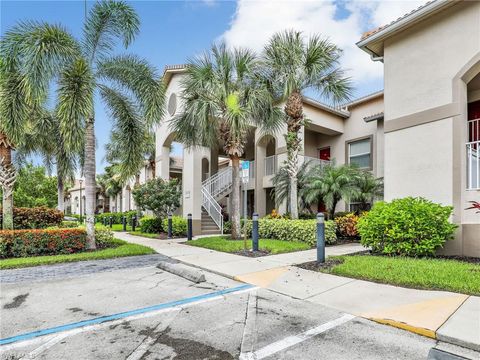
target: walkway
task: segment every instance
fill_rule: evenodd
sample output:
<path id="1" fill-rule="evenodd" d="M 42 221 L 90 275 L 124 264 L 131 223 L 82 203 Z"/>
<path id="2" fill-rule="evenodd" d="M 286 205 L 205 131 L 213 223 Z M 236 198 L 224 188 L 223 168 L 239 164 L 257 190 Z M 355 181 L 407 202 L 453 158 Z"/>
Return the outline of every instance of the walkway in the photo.
<path id="1" fill-rule="evenodd" d="M 214 273 L 255 285 L 295 298 L 323 305 L 381 323 L 390 325 L 423 335 L 480 351 L 480 297 L 471 296 L 443 291 L 432 291 L 411 289 L 376 283 L 309 271 L 291 265 L 316 260 L 316 250 L 312 250 L 257 258 L 250 258 L 182 244 L 187 239 L 165 240 L 150 239 L 117 232 L 116 237 L 130 242 L 148 246 L 169 257 Z M 349 244 L 326 248 L 326 256 L 347 254 L 360 251 L 364 248 L 357 244 Z"/>

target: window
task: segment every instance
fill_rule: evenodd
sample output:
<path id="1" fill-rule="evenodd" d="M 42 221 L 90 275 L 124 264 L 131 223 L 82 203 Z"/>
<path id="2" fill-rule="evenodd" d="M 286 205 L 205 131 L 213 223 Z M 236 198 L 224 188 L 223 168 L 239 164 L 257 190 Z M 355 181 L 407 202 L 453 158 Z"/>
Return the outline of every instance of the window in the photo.
<path id="1" fill-rule="evenodd" d="M 367 210 L 367 211 L 371 208 L 371 204 L 367 203 L 366 205 L 367 207 L 366 209 L 362 209 L 362 204 L 360 203 L 354 202 L 349 204 L 349 211 L 358 214 L 365 210 Z"/>
<path id="2" fill-rule="evenodd" d="M 347 143 L 348 163 L 356 165 L 360 168 L 367 169 L 372 169 L 372 159 L 371 155 L 372 139 L 370 138 L 366 138 L 364 139 L 358 140 Z"/>

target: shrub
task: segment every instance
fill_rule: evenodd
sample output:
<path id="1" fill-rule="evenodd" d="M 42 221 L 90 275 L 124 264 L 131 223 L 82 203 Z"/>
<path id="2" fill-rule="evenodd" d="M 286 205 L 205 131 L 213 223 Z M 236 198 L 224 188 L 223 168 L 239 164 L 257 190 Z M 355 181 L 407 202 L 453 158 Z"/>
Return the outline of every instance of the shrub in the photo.
<path id="1" fill-rule="evenodd" d="M 456 225 L 450 223 L 449 218 L 452 212 L 452 207 L 439 205 L 423 198 L 416 198 L 409 197 L 401 199 L 396 199 L 389 203 L 385 202 L 377 202 L 367 214 L 359 219 L 358 226 L 362 245 L 369 247 L 375 252 L 391 255 L 420 256 L 434 255 L 436 250 L 443 246 L 445 242 L 453 237 Z"/>
<path id="2" fill-rule="evenodd" d="M 158 218 L 165 218 L 169 214 L 174 212 L 180 205 L 182 193 L 177 179 L 165 180 L 157 176 L 156 178 L 152 179 L 141 185 L 134 188 L 132 194 L 136 204 L 143 210 L 151 210 Z"/>
<path id="3" fill-rule="evenodd" d="M 156 234 L 162 232 L 162 219 L 155 217 L 151 216 L 147 216 L 140 219 L 140 228 L 141 232 L 145 233 L 149 233 Z"/>
<path id="4" fill-rule="evenodd" d="M 114 242 L 114 234 L 110 229 L 109 227 L 105 226 L 99 226 L 97 225 L 95 229 L 95 235 L 96 245 L 98 249 L 101 249 L 111 247 Z"/>
<path id="5" fill-rule="evenodd" d="M 259 238 L 275 239 L 289 241 L 294 241 L 305 242 L 312 246 L 316 244 L 316 220 L 287 220 L 259 219 Z M 334 221 L 325 221 L 325 240 L 327 244 L 333 244 L 337 241 L 336 232 L 336 226 Z M 247 229 L 247 234 L 251 237 L 252 227 L 252 221 L 248 221 L 246 225 Z"/>
<path id="6" fill-rule="evenodd" d="M 299 219 L 305 220 L 310 219 L 315 219 L 317 215 L 316 213 L 304 212 L 303 212 L 299 214 Z"/>
<path id="7" fill-rule="evenodd" d="M 31 208 L 15 207 L 13 211 L 13 215 L 14 227 L 15 230 L 30 229 L 43 229 L 52 226 L 59 226 L 62 221 L 64 216 L 62 212 L 58 210 L 45 207 L 37 207 Z M 0 207 L 0 215 L 2 210 Z"/>
<path id="8" fill-rule="evenodd" d="M 79 226 L 79 222 L 75 221 L 62 221 L 62 222 L 59 227 L 60 228 L 75 228 Z"/>
<path id="9" fill-rule="evenodd" d="M 47 255 L 68 254 L 83 251 L 86 245 L 86 233 L 85 229 L 56 229 L 46 230 L 42 229 L 30 230 L 10 230 L 0 231 L 0 258 L 21 257 Z"/>
<path id="10" fill-rule="evenodd" d="M 232 225 L 231 221 L 224 221 L 223 226 L 223 232 L 226 234 L 230 234 L 231 232 Z"/>
<path id="11" fill-rule="evenodd" d="M 187 234 L 187 220 L 179 216 L 173 216 L 172 219 L 172 232 L 173 236 L 186 236 Z M 168 219 L 163 219 L 162 222 L 162 226 L 165 231 L 168 231 Z"/>
<path id="12" fill-rule="evenodd" d="M 109 213 L 105 213 L 97 214 L 95 217 L 97 222 L 104 224 L 105 220 L 107 225 L 109 222 L 110 217 L 112 217 L 112 223 L 115 224 L 122 224 L 122 216 L 126 216 L 128 225 L 132 226 L 132 217 L 137 215 L 137 211 L 135 210 L 131 210 L 133 211 L 121 212 Z"/>
<path id="13" fill-rule="evenodd" d="M 343 216 L 335 218 L 335 222 L 337 227 L 337 233 L 342 237 L 358 237 L 358 231 L 357 226 L 359 218 L 358 216 L 352 213 L 350 213 Z"/>

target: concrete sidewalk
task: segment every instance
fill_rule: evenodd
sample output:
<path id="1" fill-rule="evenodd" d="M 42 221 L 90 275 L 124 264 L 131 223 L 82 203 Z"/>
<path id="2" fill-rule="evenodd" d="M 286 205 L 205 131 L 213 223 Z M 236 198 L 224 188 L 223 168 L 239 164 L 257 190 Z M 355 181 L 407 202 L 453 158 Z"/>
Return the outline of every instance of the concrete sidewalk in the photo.
<path id="1" fill-rule="evenodd" d="M 251 258 L 180 244 L 187 239 L 165 240 L 151 239 L 115 232 L 118 238 L 131 242 L 148 246 L 154 249 L 159 253 L 211 272 L 265 288 L 295 298 L 323 305 L 381 323 L 404 329 L 419 334 L 475 350 L 480 352 L 480 297 L 466 295 L 442 291 L 417 290 L 342 277 L 305 270 L 291 265 L 316 260 L 316 250 L 312 250 L 255 258 Z M 352 253 L 364 250 L 358 243 L 325 248 L 327 256 Z"/>

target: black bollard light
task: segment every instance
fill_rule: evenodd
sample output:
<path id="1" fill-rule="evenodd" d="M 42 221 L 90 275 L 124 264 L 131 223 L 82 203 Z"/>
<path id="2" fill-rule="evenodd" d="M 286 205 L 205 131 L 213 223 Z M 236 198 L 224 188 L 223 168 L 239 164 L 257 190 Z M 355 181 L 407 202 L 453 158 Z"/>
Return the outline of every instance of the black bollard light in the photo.
<path id="1" fill-rule="evenodd" d="M 192 224 L 192 214 L 189 213 L 187 216 L 187 223 L 188 227 L 187 232 L 187 240 L 192 240 L 192 231 L 193 233 Z"/>
<path id="2" fill-rule="evenodd" d="M 326 262 L 325 261 L 325 227 L 324 214 L 322 213 L 318 213 L 317 216 L 317 262 L 318 264 Z"/>
<path id="3" fill-rule="evenodd" d="M 122 216 L 122 219 L 123 231 L 126 231 L 127 229 L 127 220 L 125 216 Z"/>
<path id="4" fill-rule="evenodd" d="M 258 213 L 254 213 L 252 217 L 253 222 L 252 225 L 252 245 L 253 251 L 258 251 L 259 241 L 258 224 L 258 220 L 259 216 Z"/>
<path id="5" fill-rule="evenodd" d="M 132 231 L 135 232 L 136 226 L 136 220 L 137 220 L 135 215 L 133 215 L 132 218 Z"/>
<path id="6" fill-rule="evenodd" d="M 168 239 L 172 239 L 173 238 L 172 229 L 173 224 L 172 223 L 172 214 L 170 214 L 172 213 L 168 214 Z"/>
<path id="7" fill-rule="evenodd" d="M 109 225 L 111 229 L 113 225 L 113 217 L 110 216 L 109 219 Z"/>

